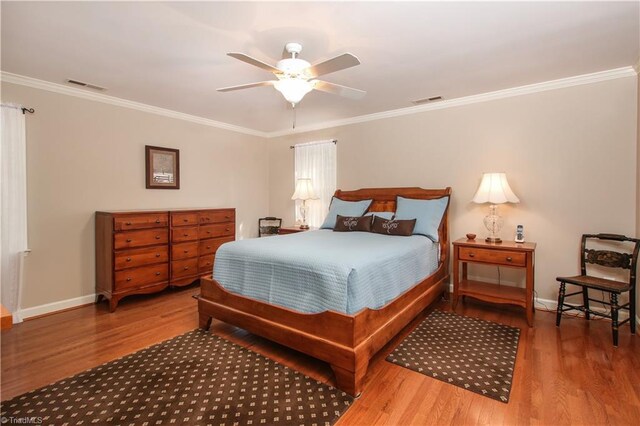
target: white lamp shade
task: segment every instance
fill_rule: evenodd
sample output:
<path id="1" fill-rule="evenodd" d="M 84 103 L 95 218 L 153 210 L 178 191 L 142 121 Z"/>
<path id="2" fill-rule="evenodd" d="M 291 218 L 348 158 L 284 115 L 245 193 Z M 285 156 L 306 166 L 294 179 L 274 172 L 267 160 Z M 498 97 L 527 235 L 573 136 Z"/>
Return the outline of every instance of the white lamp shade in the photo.
<path id="1" fill-rule="evenodd" d="M 284 78 L 274 83 L 275 89 L 282 93 L 285 99 L 292 104 L 296 104 L 301 101 L 304 96 L 313 89 L 315 83 L 299 78 Z"/>
<path id="2" fill-rule="evenodd" d="M 294 193 L 291 198 L 293 200 L 302 200 L 319 199 L 315 194 L 311 181 L 311 179 L 305 178 L 297 179 Z"/>
<path id="3" fill-rule="evenodd" d="M 510 188 L 505 173 L 484 173 L 479 187 L 472 201 L 475 203 L 483 203 L 500 204 L 509 202 L 510 203 L 519 203 L 519 199 Z"/>

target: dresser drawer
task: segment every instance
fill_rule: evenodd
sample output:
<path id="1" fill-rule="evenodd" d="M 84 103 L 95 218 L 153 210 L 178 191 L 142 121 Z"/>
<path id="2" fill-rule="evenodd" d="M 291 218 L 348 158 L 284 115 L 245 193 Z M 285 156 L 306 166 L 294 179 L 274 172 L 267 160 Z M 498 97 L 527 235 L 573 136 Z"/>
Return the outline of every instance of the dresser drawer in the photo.
<path id="1" fill-rule="evenodd" d="M 172 229 L 172 243 L 188 241 L 193 241 L 198 239 L 198 226 L 194 227 L 183 227 Z"/>
<path id="2" fill-rule="evenodd" d="M 168 225 L 168 213 L 164 212 L 165 213 L 140 214 L 120 216 L 114 217 L 114 230 L 117 231 L 143 229 L 165 227 Z"/>
<path id="3" fill-rule="evenodd" d="M 189 226 L 198 225 L 198 213 L 171 213 L 171 222 L 172 226 Z"/>
<path id="4" fill-rule="evenodd" d="M 214 254 L 219 247 L 224 243 L 234 241 L 234 237 L 226 237 L 224 238 L 219 238 L 211 239 L 200 241 L 199 250 L 199 255 L 202 256 L 208 254 Z"/>
<path id="5" fill-rule="evenodd" d="M 171 262 L 171 280 L 192 275 L 198 274 L 198 258 L 191 259 L 181 260 Z"/>
<path id="6" fill-rule="evenodd" d="M 115 291 L 120 290 L 141 287 L 145 285 L 167 281 L 169 276 L 168 263 L 154 265 L 115 272 Z"/>
<path id="7" fill-rule="evenodd" d="M 172 245 L 171 254 L 172 260 L 177 260 L 195 257 L 199 256 L 198 255 L 198 242 L 192 242 L 188 243 L 183 243 Z"/>
<path id="8" fill-rule="evenodd" d="M 211 272 L 213 268 L 214 263 L 215 255 L 208 255 L 204 256 L 200 256 L 198 266 L 199 264 L 199 273 L 204 273 Z"/>
<path id="9" fill-rule="evenodd" d="M 487 249 L 468 247 L 459 247 L 459 260 L 483 262 L 506 265 L 519 266 L 526 266 L 526 254 L 522 252 L 512 251 L 507 250 Z"/>
<path id="10" fill-rule="evenodd" d="M 159 244 L 166 244 L 168 241 L 168 228 L 159 228 L 157 229 L 152 229 L 140 231 L 134 231 L 115 233 L 114 236 L 114 247 L 116 250 L 121 249 L 147 246 Z"/>
<path id="11" fill-rule="evenodd" d="M 200 224 L 218 223 L 227 222 L 235 222 L 235 210 L 229 209 L 225 210 L 213 211 L 208 211 L 200 212 L 199 216 L 200 220 Z"/>
<path id="12" fill-rule="evenodd" d="M 119 270 L 159 263 L 164 263 L 168 262 L 168 249 L 166 245 L 162 246 L 116 252 L 115 256 L 114 265 L 115 270 Z"/>
<path id="13" fill-rule="evenodd" d="M 220 224 L 208 225 L 204 225 L 200 226 L 199 231 L 199 238 L 202 239 L 218 237 L 229 236 L 234 235 L 235 231 L 235 223 L 222 223 Z"/>

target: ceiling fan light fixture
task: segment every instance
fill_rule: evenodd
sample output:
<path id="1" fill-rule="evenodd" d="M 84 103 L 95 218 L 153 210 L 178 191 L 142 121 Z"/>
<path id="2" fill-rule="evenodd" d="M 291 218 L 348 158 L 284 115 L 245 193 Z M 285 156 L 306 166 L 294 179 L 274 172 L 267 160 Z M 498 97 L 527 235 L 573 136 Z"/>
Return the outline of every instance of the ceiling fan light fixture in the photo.
<path id="1" fill-rule="evenodd" d="M 313 90 L 316 81 L 308 81 L 304 79 L 296 78 L 283 78 L 274 83 L 275 89 L 279 91 L 289 103 L 294 104 L 294 105 L 300 102 L 306 94 Z"/>

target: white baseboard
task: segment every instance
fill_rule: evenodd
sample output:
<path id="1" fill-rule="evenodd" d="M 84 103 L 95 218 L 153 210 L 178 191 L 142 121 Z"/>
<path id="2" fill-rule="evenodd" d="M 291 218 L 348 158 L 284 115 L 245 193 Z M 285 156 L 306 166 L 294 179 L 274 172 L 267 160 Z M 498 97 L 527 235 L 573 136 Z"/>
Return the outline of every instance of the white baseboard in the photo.
<path id="1" fill-rule="evenodd" d="M 19 310 L 16 314 L 13 315 L 13 324 L 21 322 L 25 319 L 32 317 L 53 313 L 59 311 L 92 303 L 95 301 L 96 294 L 87 295 L 79 297 L 55 302 Z"/>

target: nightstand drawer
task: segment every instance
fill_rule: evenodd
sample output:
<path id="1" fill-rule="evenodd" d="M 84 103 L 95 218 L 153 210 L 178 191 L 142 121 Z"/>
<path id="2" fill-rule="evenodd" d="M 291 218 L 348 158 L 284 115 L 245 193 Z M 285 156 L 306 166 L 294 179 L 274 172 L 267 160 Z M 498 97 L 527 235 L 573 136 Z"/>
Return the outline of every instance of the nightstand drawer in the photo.
<path id="1" fill-rule="evenodd" d="M 482 262 L 512 266 L 526 266 L 526 253 L 506 250 L 489 249 L 465 247 L 459 247 L 459 260 Z"/>

